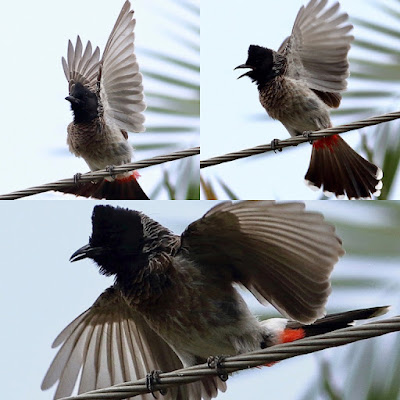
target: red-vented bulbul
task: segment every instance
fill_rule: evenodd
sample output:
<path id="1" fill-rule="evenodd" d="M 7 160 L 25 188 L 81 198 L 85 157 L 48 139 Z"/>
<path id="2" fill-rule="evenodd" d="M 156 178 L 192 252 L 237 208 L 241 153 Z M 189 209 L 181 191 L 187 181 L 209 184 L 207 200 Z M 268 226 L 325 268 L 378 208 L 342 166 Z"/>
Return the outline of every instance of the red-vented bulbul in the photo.
<path id="1" fill-rule="evenodd" d="M 210 355 L 232 355 L 265 348 L 280 343 L 345 327 L 354 320 L 373 317 L 386 312 L 386 307 L 358 310 L 324 317 L 324 307 L 331 289 L 330 275 L 334 265 L 344 253 L 333 226 L 326 222 L 321 214 L 304 210 L 304 205 L 299 203 L 278 204 L 266 201 L 233 203 L 228 202 L 220 203 L 187 227 L 180 237 L 140 212 L 108 206 L 95 206 L 92 218 L 93 230 L 88 244 L 71 255 L 71 262 L 86 258 L 94 260 L 102 274 L 115 277 L 115 283 L 102 294 L 91 307 L 66 327 L 55 340 L 53 347 L 61 346 L 43 381 L 42 389 L 46 389 L 58 382 L 55 398 L 71 395 L 81 369 L 79 393 L 143 377 L 151 370 L 169 371 L 205 362 Z M 226 385 L 217 377 L 209 376 L 199 382 L 169 389 L 164 399 L 200 400 L 216 397 L 219 390 L 225 391 Z M 262 304 L 271 304 L 290 320 L 277 318 L 261 322 L 250 312 L 242 297 L 235 287 L 235 283 L 247 288 Z M 141 395 L 141 399 L 151 400 L 152 395 Z"/>
<path id="2" fill-rule="evenodd" d="M 319 130 L 331 127 L 330 108 L 337 108 L 341 100 L 340 92 L 344 91 L 347 86 L 346 80 L 349 75 L 349 67 L 347 56 L 353 36 L 349 34 L 353 27 L 347 21 L 349 15 L 339 12 L 339 2 L 327 8 L 327 0 L 311 0 L 306 6 L 302 6 L 296 18 L 291 35 L 282 44 L 277 52 L 267 48 L 253 45 L 249 46 L 247 62 L 235 68 L 250 68 L 248 72 L 239 77 L 248 76 L 258 85 L 260 103 L 271 117 L 280 121 L 292 136 L 301 135 L 305 132 Z M 345 197 L 357 199 L 380 195 L 382 172 L 378 167 L 361 157 L 338 135 L 314 141 L 310 165 L 305 177 L 306 183 L 315 188 L 322 188 L 326 194 L 334 194 L 338 197 Z"/>
<path id="3" fill-rule="evenodd" d="M 98 46 L 93 53 L 90 40 L 84 51 L 80 37 L 78 36 L 75 48 L 69 40 L 67 61 L 62 57 L 62 65 L 69 84 L 69 96 L 65 97 L 70 103 L 75 118 L 68 126 L 68 136 L 67 141 L 70 151 L 77 156 L 84 159 L 92 171 L 108 168 L 131 162 L 132 148 L 128 141 L 127 131 L 136 132 L 144 132 L 144 117 L 142 113 L 146 107 L 143 98 L 142 76 L 134 52 L 134 29 L 136 21 L 133 17 L 130 2 L 126 1 L 123 6 L 105 47 L 101 60 Z M 133 171 L 109 177 L 96 182 L 80 183 L 61 191 L 82 196 L 103 199 L 138 199 L 147 200 L 148 198 L 137 181 L 138 172 Z"/>

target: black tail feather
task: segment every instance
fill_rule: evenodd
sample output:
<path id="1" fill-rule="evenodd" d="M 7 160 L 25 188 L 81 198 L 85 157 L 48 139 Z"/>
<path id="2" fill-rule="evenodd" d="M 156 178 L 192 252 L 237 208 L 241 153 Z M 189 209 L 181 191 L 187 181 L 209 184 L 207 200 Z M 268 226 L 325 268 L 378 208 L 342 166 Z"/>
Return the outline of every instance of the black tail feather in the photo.
<path id="1" fill-rule="evenodd" d="M 148 196 L 144 192 L 136 179 L 126 180 L 115 180 L 111 182 L 104 179 L 96 182 L 79 183 L 71 187 L 61 190 L 64 193 L 72 194 L 85 197 L 98 199 L 119 200 L 149 200 Z"/>
<path id="2" fill-rule="evenodd" d="M 345 195 L 349 198 L 369 198 L 374 194 L 378 195 L 380 182 L 382 175 L 382 171 L 376 166 L 363 158 L 356 152 L 339 136 L 336 136 L 334 145 L 329 145 L 314 144 L 309 168 L 305 177 L 309 184 L 314 187 L 321 188 L 326 192 L 332 193 L 339 197 Z"/>
<path id="3" fill-rule="evenodd" d="M 287 328 L 294 329 L 302 328 L 305 332 L 306 337 L 309 336 L 313 336 L 330 332 L 335 330 L 344 328 L 352 325 L 355 321 L 373 318 L 385 314 L 389 310 L 389 306 L 383 306 L 379 307 L 375 307 L 371 308 L 354 310 L 346 312 L 331 314 L 314 322 L 312 325 L 304 325 L 291 321 L 287 323 Z"/>

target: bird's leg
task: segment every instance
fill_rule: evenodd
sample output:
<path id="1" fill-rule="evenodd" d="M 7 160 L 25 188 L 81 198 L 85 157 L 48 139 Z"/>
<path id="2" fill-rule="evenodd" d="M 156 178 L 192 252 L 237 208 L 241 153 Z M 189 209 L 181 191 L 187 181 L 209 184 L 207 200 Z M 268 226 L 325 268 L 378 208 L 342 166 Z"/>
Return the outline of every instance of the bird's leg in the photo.
<path id="1" fill-rule="evenodd" d="M 223 369 L 222 362 L 225 360 L 226 356 L 209 356 L 207 360 L 207 364 L 209 368 L 214 369 L 215 369 L 219 378 L 224 382 L 228 380 L 228 374 L 224 368 Z"/>
<path id="2" fill-rule="evenodd" d="M 146 375 L 146 386 L 149 392 L 152 394 L 154 398 L 157 398 L 154 393 L 154 385 L 160 384 L 161 383 L 159 375 L 163 372 L 158 370 L 154 370 L 147 374 Z M 165 395 L 167 393 L 167 389 L 160 389 L 159 391 L 161 395 Z"/>
<path id="3" fill-rule="evenodd" d="M 312 134 L 312 131 L 305 131 L 302 133 L 303 137 L 307 138 L 310 144 L 313 144 L 313 140 L 311 139 L 310 138 L 310 134 Z"/>
<path id="4" fill-rule="evenodd" d="M 275 154 L 277 150 L 280 152 L 282 151 L 282 148 L 278 148 L 279 142 L 279 140 L 278 139 L 274 139 L 272 140 L 270 145 L 272 150 L 273 150 Z"/>
<path id="5" fill-rule="evenodd" d="M 109 176 L 113 179 L 115 179 L 115 175 L 114 171 L 115 167 L 114 165 L 108 165 L 107 167 L 106 165 L 106 171 L 111 175 Z"/>
<path id="6" fill-rule="evenodd" d="M 79 183 L 79 181 L 81 178 L 82 174 L 80 173 L 76 173 L 73 178 L 74 182 L 75 185 Z"/>

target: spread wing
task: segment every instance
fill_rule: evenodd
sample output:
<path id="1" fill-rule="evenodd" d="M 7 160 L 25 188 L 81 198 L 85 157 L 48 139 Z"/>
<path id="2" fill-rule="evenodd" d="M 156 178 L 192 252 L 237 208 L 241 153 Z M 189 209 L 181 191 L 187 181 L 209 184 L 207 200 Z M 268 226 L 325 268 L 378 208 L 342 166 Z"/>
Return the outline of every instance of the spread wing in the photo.
<path id="1" fill-rule="evenodd" d="M 96 89 L 98 76 L 100 52 L 98 46 L 93 53 L 90 40 L 87 44 L 84 53 L 80 37 L 78 35 L 75 49 L 70 40 L 68 44 L 67 62 L 63 56 L 62 59 L 62 63 L 65 75 L 69 84 L 69 93 L 71 94 L 73 85 L 78 82 L 89 88 L 93 93 Z"/>
<path id="2" fill-rule="evenodd" d="M 126 0 L 107 42 L 101 61 L 100 60 L 100 51 L 98 47 L 92 53 L 92 46 L 89 40 L 84 52 L 81 40 L 78 35 L 75 49 L 70 40 L 68 46 L 67 61 L 63 56 L 62 61 L 64 72 L 69 83 L 69 89 L 70 95 L 75 82 L 79 82 L 95 93 L 98 89 L 97 85 L 100 81 L 100 98 L 105 119 L 108 123 L 115 124 L 123 130 L 134 132 L 143 132 L 145 129 L 143 125 L 145 119 L 142 113 L 146 108 L 143 98 L 142 78 L 134 51 L 134 29 L 136 21 L 133 17 L 133 13 L 130 2 Z"/>
<path id="3" fill-rule="evenodd" d="M 101 62 L 100 89 L 100 95 L 104 110 L 104 116 L 108 122 L 113 122 L 121 128 L 131 132 L 142 132 L 145 130 L 143 125 L 144 121 L 144 117 L 142 113 L 146 107 L 143 97 L 142 75 L 141 75 L 134 51 L 134 29 L 136 21 L 133 17 L 134 11 L 130 10 L 131 4 L 126 0 L 111 33 L 106 45 Z"/>
<path id="4" fill-rule="evenodd" d="M 230 279 L 243 285 L 262 303 L 269 302 L 288 318 L 304 323 L 311 323 L 324 315 L 324 307 L 330 292 L 330 274 L 339 257 L 344 254 L 340 240 L 335 234 L 334 227 L 325 221 L 322 214 L 304 211 L 304 204 L 296 203 L 277 204 L 271 201 L 248 201 L 233 204 L 229 202 L 223 203 L 213 208 L 200 219 L 191 224 L 181 236 L 182 246 L 208 275 L 212 274 L 217 279 Z"/>
<path id="5" fill-rule="evenodd" d="M 302 6 L 297 15 L 293 28 L 291 36 L 283 42 L 278 52 L 284 54 L 288 60 L 288 76 L 293 78 L 306 80 L 310 88 L 316 91 L 331 93 L 335 96 L 319 96 L 329 105 L 337 107 L 341 98 L 339 93 L 347 88 L 346 80 L 349 75 L 349 66 L 347 57 L 351 42 L 355 38 L 348 33 L 354 28 L 348 21 L 348 15 L 339 11 L 339 3 L 335 3 L 330 8 L 326 7 L 328 0 L 311 0 L 306 6 Z"/>
<path id="6" fill-rule="evenodd" d="M 58 382 L 55 399 L 70 396 L 78 379 L 79 373 L 82 369 L 78 392 L 83 393 L 88 391 L 142 378 L 149 372 L 153 370 L 161 370 L 165 372 L 182 368 L 182 363 L 167 343 L 150 328 L 142 317 L 131 309 L 125 302 L 116 288 L 110 286 L 96 301 L 91 308 L 84 312 L 66 327 L 58 336 L 53 343 L 53 347 L 61 346 L 48 371 L 42 383 L 42 390 L 48 389 Z M 200 400 L 201 382 L 169 389 L 165 399 L 170 400 L 191 398 Z M 151 393 L 137 397 L 143 400 L 153 400 Z"/>

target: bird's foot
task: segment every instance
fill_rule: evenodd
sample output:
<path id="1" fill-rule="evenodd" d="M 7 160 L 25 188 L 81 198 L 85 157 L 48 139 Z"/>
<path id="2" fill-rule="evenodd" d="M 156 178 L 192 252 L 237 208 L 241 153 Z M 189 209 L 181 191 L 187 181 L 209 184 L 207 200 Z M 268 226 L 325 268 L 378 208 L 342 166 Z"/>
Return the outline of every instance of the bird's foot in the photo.
<path id="1" fill-rule="evenodd" d="M 77 184 L 78 184 L 81 178 L 82 174 L 80 173 L 76 173 L 73 178 L 75 186 Z"/>
<path id="2" fill-rule="evenodd" d="M 146 375 L 146 387 L 151 394 L 152 394 L 154 398 L 157 398 L 154 393 L 154 385 L 160 384 L 161 383 L 159 374 L 163 372 L 158 370 L 154 370 L 152 371 Z M 167 393 L 167 389 L 161 389 L 159 390 L 160 394 L 164 395 Z"/>
<path id="3" fill-rule="evenodd" d="M 307 138 L 309 143 L 312 144 L 313 144 L 313 140 L 311 138 L 310 140 L 310 135 L 314 132 L 310 131 L 304 131 L 302 135 L 303 135 L 303 137 Z"/>
<path id="4" fill-rule="evenodd" d="M 222 364 L 226 357 L 227 356 L 209 356 L 207 360 L 207 364 L 209 368 L 214 369 L 215 369 L 219 378 L 224 382 L 228 380 L 228 374 L 225 369 L 224 369 Z"/>
<path id="5" fill-rule="evenodd" d="M 271 148 L 274 152 L 275 154 L 277 150 L 278 151 L 281 152 L 282 150 L 282 148 L 278 148 L 279 142 L 281 142 L 277 139 L 273 139 L 270 144 Z"/>
<path id="6" fill-rule="evenodd" d="M 115 170 L 115 166 L 113 165 L 107 165 L 109 166 L 105 166 L 107 167 L 105 168 L 108 173 L 109 173 L 111 178 L 114 179 L 115 179 L 116 176 L 114 170 Z"/>

